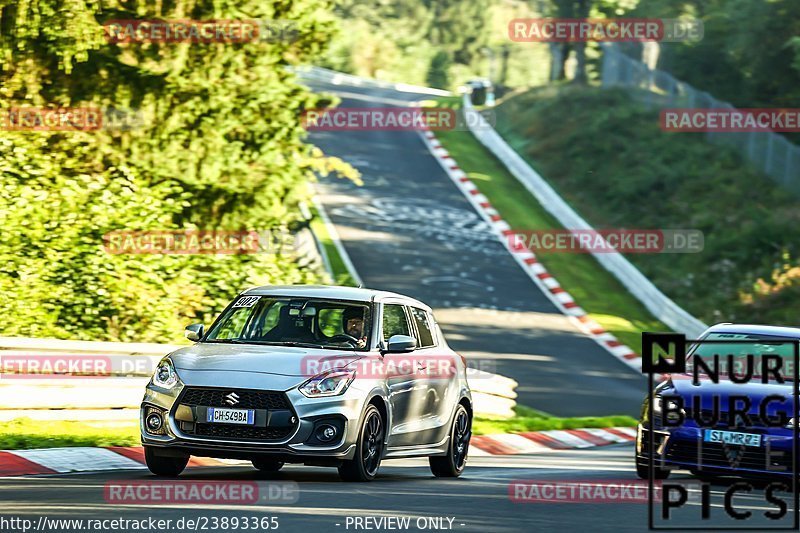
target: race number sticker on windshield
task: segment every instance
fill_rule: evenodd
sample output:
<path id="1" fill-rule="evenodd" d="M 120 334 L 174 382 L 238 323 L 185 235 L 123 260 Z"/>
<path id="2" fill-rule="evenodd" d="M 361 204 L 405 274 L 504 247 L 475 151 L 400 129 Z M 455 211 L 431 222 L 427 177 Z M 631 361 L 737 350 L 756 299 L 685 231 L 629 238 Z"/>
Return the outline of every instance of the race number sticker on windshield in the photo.
<path id="1" fill-rule="evenodd" d="M 234 303 L 233 308 L 238 308 L 245 307 L 249 308 L 259 301 L 260 296 L 246 296 L 241 298 L 236 302 Z"/>

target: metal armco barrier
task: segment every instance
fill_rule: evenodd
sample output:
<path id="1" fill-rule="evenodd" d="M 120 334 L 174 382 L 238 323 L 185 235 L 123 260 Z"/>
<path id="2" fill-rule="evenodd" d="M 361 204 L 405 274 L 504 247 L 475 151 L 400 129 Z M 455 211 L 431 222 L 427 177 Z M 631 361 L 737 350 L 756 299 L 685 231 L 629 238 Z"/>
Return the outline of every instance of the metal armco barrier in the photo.
<path id="1" fill-rule="evenodd" d="M 407 92 L 423 94 L 427 94 L 435 96 L 449 96 L 453 94 L 450 91 L 401 83 L 397 83 L 364 78 L 334 71 L 319 67 L 310 66 L 290 68 L 290 70 L 297 74 L 300 78 L 312 79 L 335 84 L 346 84 L 356 86 L 361 86 L 383 88 L 396 90 L 402 92 Z"/>
<path id="2" fill-rule="evenodd" d="M 82 410 L 81 419 L 92 419 L 91 411 L 115 409 L 138 409 L 149 377 L 162 357 L 183 346 L 169 344 L 101 342 L 9 337 L 0 337 L 0 369 L 4 357 L 61 355 L 73 357 L 103 357 L 110 361 L 111 374 L 78 376 L 39 375 L 34 376 L 0 372 L 0 419 L 8 419 L 12 410 L 15 416 L 27 416 L 26 412 L 41 410 L 63 410 L 63 419 L 71 419 L 70 410 Z M 517 382 L 510 378 L 482 371 L 470 370 L 468 377 L 473 394 L 474 408 L 478 414 L 504 418 L 514 416 Z"/>
<path id="3" fill-rule="evenodd" d="M 500 160 L 503 164 L 540 203 L 545 209 L 555 217 L 565 229 L 593 230 L 592 226 L 570 207 L 538 173 L 530 167 L 478 113 L 474 113 L 475 120 L 466 121 L 474 137 Z M 706 325 L 683 309 L 665 295 L 622 255 L 616 252 L 604 253 L 591 252 L 603 267 L 611 273 L 658 319 L 675 331 L 694 337 L 698 336 L 706 329 Z M 463 99 L 464 109 L 468 112 L 475 110 L 466 94 Z"/>

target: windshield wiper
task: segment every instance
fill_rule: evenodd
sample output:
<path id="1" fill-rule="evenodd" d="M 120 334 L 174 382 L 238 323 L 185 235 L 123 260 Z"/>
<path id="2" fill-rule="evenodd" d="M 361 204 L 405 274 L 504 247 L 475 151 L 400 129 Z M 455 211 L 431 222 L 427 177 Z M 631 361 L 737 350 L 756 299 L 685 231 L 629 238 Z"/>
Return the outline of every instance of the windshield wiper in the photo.
<path id="1" fill-rule="evenodd" d="M 231 344 L 271 345 L 278 346 L 303 347 L 325 349 L 349 349 L 356 350 L 352 347 L 346 347 L 325 345 L 317 343 L 302 342 L 296 341 L 263 341 L 253 340 L 231 339 L 213 339 L 204 342 L 214 343 Z"/>
<path id="2" fill-rule="evenodd" d="M 283 341 L 277 344 L 288 346 L 306 347 L 323 349 L 326 346 L 319 344 L 305 342 L 287 341 Z"/>

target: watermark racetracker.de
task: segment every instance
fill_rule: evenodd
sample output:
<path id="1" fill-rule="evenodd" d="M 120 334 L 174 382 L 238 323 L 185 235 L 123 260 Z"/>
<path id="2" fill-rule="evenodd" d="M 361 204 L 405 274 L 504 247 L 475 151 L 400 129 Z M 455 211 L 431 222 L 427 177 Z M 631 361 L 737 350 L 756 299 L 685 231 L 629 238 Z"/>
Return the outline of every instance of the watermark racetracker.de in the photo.
<path id="1" fill-rule="evenodd" d="M 800 109 L 763 108 L 724 109 L 704 108 L 672 108 L 660 110 L 660 126 L 663 131 L 679 132 L 800 132 Z"/>
<path id="2" fill-rule="evenodd" d="M 148 126 L 149 122 L 144 111 L 110 107 L 85 106 L 50 108 L 27 106 L 12 106 L 0 110 L 0 130 L 15 132 L 85 132 L 108 131 L 127 131 L 142 128 Z"/>
<path id="3" fill-rule="evenodd" d="M 310 109 L 303 112 L 300 122 L 307 131 L 465 131 L 479 127 L 492 126 L 497 122 L 493 110 L 458 110 L 451 108 L 427 107 L 373 107 L 371 108 L 330 108 Z"/>
<path id="4" fill-rule="evenodd" d="M 610 503 L 615 504 L 630 503 L 647 504 L 649 500 L 649 485 L 646 481 L 626 479 L 580 480 L 573 479 L 567 480 L 555 480 L 538 479 L 534 480 L 515 480 L 508 485 L 508 496 L 513 503 Z M 657 483 L 654 487 L 654 497 L 658 502 L 661 498 L 661 489 Z"/>
<path id="5" fill-rule="evenodd" d="M 363 356 L 350 353 L 319 356 L 305 356 L 300 361 L 300 375 L 310 377 L 330 372 L 339 371 L 352 372 L 354 379 L 382 379 L 400 376 L 418 379 L 448 379 L 456 374 L 461 367 L 465 368 L 468 379 L 490 379 L 496 374 L 497 364 L 493 359 L 467 358 L 450 354 L 392 354 L 391 356 L 369 355 Z M 457 362 L 456 357 L 461 357 L 461 365 Z"/>
<path id="6" fill-rule="evenodd" d="M 165 480 L 121 480 L 106 482 L 103 490 L 104 500 L 109 504 L 135 504 L 158 505 L 190 504 L 203 505 L 234 505 L 295 504 L 299 499 L 300 491 L 298 483 L 291 481 L 228 481 L 206 480 L 193 481 Z"/>
<path id="7" fill-rule="evenodd" d="M 641 254 L 666 253 L 698 253 L 704 250 L 704 236 L 702 231 L 689 229 L 548 229 L 544 230 L 523 231 L 517 230 L 507 232 L 506 237 L 512 250 L 521 253 L 532 251 L 536 253 L 618 253 Z"/>
<path id="8" fill-rule="evenodd" d="M 703 21 L 696 19 L 673 19 L 619 18 L 602 19 L 548 18 L 525 18 L 511 20 L 508 25 L 508 35 L 511 40 L 517 42 L 586 42 L 590 41 L 603 42 L 680 42 L 684 41 L 695 42 L 702 40 L 704 33 Z"/>
<path id="9" fill-rule="evenodd" d="M 482 358 L 461 358 L 460 366 L 452 354 L 396 354 L 390 357 L 369 354 L 365 356 L 348 352 L 338 354 L 306 356 L 298 359 L 298 375 L 311 377 L 326 373 L 338 371 L 352 372 L 355 379 L 385 379 L 400 376 L 417 379 L 449 379 L 463 367 L 469 380 L 493 379 L 497 370 L 497 360 Z M 137 354 L 61 354 L 3 352 L 0 356 L 0 379 L 49 379 L 104 378 L 124 376 L 151 376 L 162 357 Z"/>
<path id="10" fill-rule="evenodd" d="M 295 42 L 299 36 L 299 29 L 296 21 L 276 19 L 208 20 L 173 19 L 168 20 L 156 19 L 116 19 L 103 22 L 103 30 L 105 38 L 109 43 L 126 44 L 162 43 L 169 44 L 185 43 L 200 44 L 225 43 L 229 44 Z"/>
<path id="11" fill-rule="evenodd" d="M 171 229 L 155 230 L 114 230 L 103 235 L 103 248 L 106 253 L 117 255 L 124 254 L 156 254 L 175 255 L 198 254 L 230 255 L 239 254 L 282 253 L 292 250 L 296 243 L 296 236 L 284 227 L 268 230 L 241 230 L 193 229 L 175 230 Z"/>
<path id="12" fill-rule="evenodd" d="M 5 350 L 0 354 L 0 379 L 6 380 L 13 379 L 21 380 L 36 379 L 91 379 L 125 376 L 151 376 L 156 368 L 161 356 L 152 356 L 137 354 L 108 353 L 92 354 L 75 354 L 32 353 L 19 351 Z"/>

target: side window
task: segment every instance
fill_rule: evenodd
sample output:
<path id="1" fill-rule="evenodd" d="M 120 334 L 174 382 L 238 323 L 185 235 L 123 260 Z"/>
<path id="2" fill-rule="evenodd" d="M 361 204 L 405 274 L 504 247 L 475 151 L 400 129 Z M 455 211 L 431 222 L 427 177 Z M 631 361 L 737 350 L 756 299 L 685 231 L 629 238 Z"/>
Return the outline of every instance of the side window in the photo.
<path id="1" fill-rule="evenodd" d="M 418 333 L 418 337 L 417 341 L 418 347 L 429 347 L 434 345 L 433 336 L 433 324 L 428 313 L 424 310 L 412 307 L 410 308 L 412 316 L 417 328 Z"/>
<path id="2" fill-rule="evenodd" d="M 383 321 L 382 325 L 383 333 L 383 340 L 387 342 L 389 338 L 395 335 L 410 335 L 410 330 L 404 310 L 402 305 L 385 305 L 383 309 Z"/>
<path id="3" fill-rule="evenodd" d="M 234 310 L 218 328 L 215 338 L 218 339 L 234 339 L 239 338 L 242 334 L 247 321 L 251 313 L 251 309 L 242 307 Z"/>
<path id="4" fill-rule="evenodd" d="M 277 302 L 270 306 L 269 308 L 264 314 L 262 327 L 262 331 L 265 333 L 276 326 L 278 323 L 280 315 L 280 310 L 287 304 L 284 302 Z"/>
<path id="5" fill-rule="evenodd" d="M 319 325 L 320 329 L 325 336 L 329 338 L 339 334 L 343 333 L 342 326 L 342 316 L 344 309 L 340 308 L 326 308 L 319 311 Z"/>

